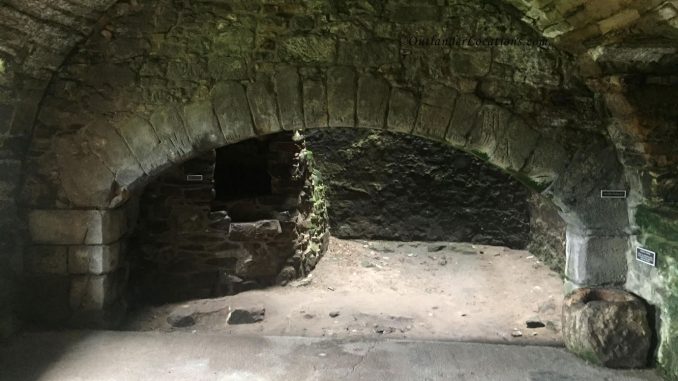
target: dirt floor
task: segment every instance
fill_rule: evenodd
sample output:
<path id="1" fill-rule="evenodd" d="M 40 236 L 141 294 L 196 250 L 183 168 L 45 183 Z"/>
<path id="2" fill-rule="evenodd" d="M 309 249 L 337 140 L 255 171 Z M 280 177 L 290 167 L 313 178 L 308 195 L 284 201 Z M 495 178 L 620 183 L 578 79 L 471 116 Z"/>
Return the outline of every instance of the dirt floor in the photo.
<path id="1" fill-rule="evenodd" d="M 285 286 L 247 292 L 223 298 L 198 300 L 180 304 L 144 308 L 133 312 L 125 325 L 125 330 L 209 332 L 217 331 L 222 333 L 330 337 L 377 337 L 561 345 L 560 326 L 562 282 L 558 274 L 551 271 L 528 252 L 500 247 L 459 243 L 401 242 L 332 239 L 329 250 L 309 277 Z M 265 307 L 264 321 L 251 324 L 228 325 L 229 308 Z M 167 321 L 170 314 L 191 317 L 194 324 L 181 328 L 174 327 Z"/>

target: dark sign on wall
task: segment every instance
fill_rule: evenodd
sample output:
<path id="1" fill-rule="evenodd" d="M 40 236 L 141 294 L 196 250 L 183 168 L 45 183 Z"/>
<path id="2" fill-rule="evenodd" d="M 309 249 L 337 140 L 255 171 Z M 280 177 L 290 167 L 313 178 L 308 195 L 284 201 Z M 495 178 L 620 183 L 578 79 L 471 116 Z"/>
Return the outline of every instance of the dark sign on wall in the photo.
<path id="1" fill-rule="evenodd" d="M 652 266 L 656 266 L 656 253 L 652 251 L 642 248 L 640 248 L 640 247 L 636 249 L 636 260 L 640 261 L 641 262 Z"/>

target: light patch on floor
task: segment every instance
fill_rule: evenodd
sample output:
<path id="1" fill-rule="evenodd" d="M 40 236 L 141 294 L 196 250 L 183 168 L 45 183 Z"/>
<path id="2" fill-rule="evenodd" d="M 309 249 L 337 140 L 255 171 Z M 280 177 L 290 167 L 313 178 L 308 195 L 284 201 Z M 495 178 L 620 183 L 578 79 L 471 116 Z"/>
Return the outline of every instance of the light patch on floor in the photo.
<path id="1" fill-rule="evenodd" d="M 400 242 L 344 240 L 333 238 L 328 252 L 308 279 L 286 286 L 246 292 L 234 296 L 156 307 L 147 307 L 132 314 L 124 329 L 131 330 L 185 331 L 272 335 L 351 338 L 374 337 L 405 339 L 454 340 L 532 344 L 561 345 L 560 322 L 562 295 L 562 280 L 528 252 L 501 247 L 455 243 Z M 244 325 L 227 325 L 226 320 L 229 307 L 248 307 L 262 304 L 266 309 L 264 322 Z M 194 310 L 195 325 L 184 328 L 173 328 L 166 321 L 168 313 L 181 306 Z M 545 327 L 527 328 L 527 320 L 542 323 Z"/>

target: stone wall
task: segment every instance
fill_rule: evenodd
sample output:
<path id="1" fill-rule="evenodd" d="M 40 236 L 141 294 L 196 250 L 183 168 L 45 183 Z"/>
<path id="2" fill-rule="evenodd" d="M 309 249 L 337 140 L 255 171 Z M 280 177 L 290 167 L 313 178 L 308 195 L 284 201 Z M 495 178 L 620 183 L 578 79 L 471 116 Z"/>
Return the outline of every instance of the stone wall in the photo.
<path id="1" fill-rule="evenodd" d="M 305 157 L 304 140 L 299 137 L 293 141 L 291 133 L 273 135 L 258 141 L 248 140 L 186 162 L 170 169 L 148 186 L 141 197 L 139 221 L 128 253 L 133 265 L 131 289 L 136 300 L 155 303 L 229 295 L 245 290 L 289 281 L 310 271 L 326 249 L 327 233 L 323 200 L 314 198 L 314 191 L 321 185 L 314 183 L 312 166 Z M 215 193 L 224 193 L 214 187 L 215 170 L 225 170 L 217 160 L 218 156 L 220 161 L 228 160 L 230 165 L 247 168 L 254 162 L 262 162 L 269 177 L 268 194 L 242 195 L 229 199 L 215 199 Z M 215 186 L 224 187 L 232 185 L 224 182 L 245 182 L 254 178 L 238 172 L 237 177 L 225 178 Z M 246 184 L 241 184 L 241 189 L 248 189 Z"/>
<path id="2" fill-rule="evenodd" d="M 475 157 L 442 144 L 413 136 L 384 131 L 348 129 L 310 130 L 307 136 L 307 145 L 313 152 L 328 189 L 329 212 L 333 235 L 339 237 L 402 240 L 444 240 L 506 246 L 518 249 L 526 248 L 530 229 L 527 199 L 530 192 L 515 179 Z"/>
<path id="3" fill-rule="evenodd" d="M 558 213 L 557 208 L 542 196 L 533 193 L 529 196 L 530 224 L 530 234 L 528 250 L 553 270 L 561 274 L 565 274 L 566 252 L 566 225 Z"/>

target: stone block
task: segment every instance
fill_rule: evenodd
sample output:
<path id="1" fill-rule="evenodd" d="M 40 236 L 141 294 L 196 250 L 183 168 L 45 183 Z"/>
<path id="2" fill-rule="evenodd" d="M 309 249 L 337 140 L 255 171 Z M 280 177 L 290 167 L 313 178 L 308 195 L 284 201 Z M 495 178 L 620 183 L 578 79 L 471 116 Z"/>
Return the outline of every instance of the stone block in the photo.
<path id="1" fill-rule="evenodd" d="M 389 41 L 379 41 L 357 42 L 339 42 L 337 62 L 342 65 L 376 67 L 387 64 L 397 64 L 399 61 L 399 49 L 397 43 Z"/>
<path id="2" fill-rule="evenodd" d="M 281 130 L 281 126 L 278 117 L 278 113 L 277 106 L 273 84 L 267 79 L 260 79 L 255 82 L 247 85 L 247 95 L 254 122 L 254 126 L 255 130 L 258 135 L 265 135 L 277 132 Z"/>
<path id="3" fill-rule="evenodd" d="M 67 274 L 68 254 L 68 248 L 65 246 L 42 246 L 32 246 L 27 248 L 24 260 L 24 270 L 30 274 L 58 274 L 63 275 Z"/>
<path id="4" fill-rule="evenodd" d="M 81 142 L 76 135 L 66 135 L 56 139 L 55 148 L 56 160 L 62 187 L 68 199 L 75 205 L 79 207 L 108 207 L 114 197 L 112 189 L 115 177 L 109 168 L 95 154 L 83 150 Z"/>
<path id="5" fill-rule="evenodd" d="M 569 155 L 562 145 L 547 137 L 540 137 L 538 142 L 527 163 L 521 172 L 530 180 L 536 190 L 540 191 L 556 180 L 563 172 L 568 163 Z"/>
<path id="6" fill-rule="evenodd" d="M 235 143 L 255 136 L 253 122 L 245 92 L 243 86 L 236 82 L 220 82 L 214 88 L 211 95 L 214 103 L 214 111 L 217 116 L 223 135 L 226 139 L 226 143 Z"/>
<path id="7" fill-rule="evenodd" d="M 320 128 L 328 126 L 328 108 L 326 90 L 322 81 L 309 79 L 303 82 L 304 115 L 305 119 L 306 128 Z"/>
<path id="8" fill-rule="evenodd" d="M 458 76 L 483 77 L 489 73 L 492 60 L 492 55 L 490 50 L 473 50 L 454 50 L 450 52 L 450 69 L 452 73 Z"/>
<path id="9" fill-rule="evenodd" d="M 70 300 L 70 305 L 73 310 L 101 310 L 114 302 L 117 297 L 117 290 L 116 277 L 110 273 L 105 275 L 90 275 L 74 276 L 71 281 Z"/>
<path id="10" fill-rule="evenodd" d="M 208 71 L 211 77 L 218 81 L 227 80 L 247 80 L 248 72 L 247 64 L 245 59 L 240 59 L 218 52 L 208 55 Z"/>
<path id="11" fill-rule="evenodd" d="M 566 267 L 566 275 L 569 280 L 579 285 L 590 286 L 618 284 L 624 284 L 627 270 L 627 264 L 626 260 L 629 249 L 629 240 L 627 236 L 591 236 L 568 225 L 566 233 L 566 250 L 567 254 Z"/>
<path id="12" fill-rule="evenodd" d="M 158 136 L 160 142 L 171 161 L 176 162 L 181 162 L 182 158 L 189 156 L 192 150 L 191 143 L 182 119 L 176 107 L 172 106 L 157 109 L 150 117 L 150 122 Z"/>
<path id="13" fill-rule="evenodd" d="M 169 155 L 165 150 L 165 147 L 160 144 L 160 141 L 153 128 L 149 122 L 138 117 L 132 117 L 116 125 L 118 130 L 146 174 L 154 174 L 170 164 Z"/>
<path id="14" fill-rule="evenodd" d="M 467 142 L 466 138 L 473 127 L 475 123 L 476 116 L 482 104 L 481 100 L 472 94 L 461 94 L 456 102 L 454 110 L 446 136 L 446 140 L 454 146 L 460 148 L 465 146 Z"/>
<path id="15" fill-rule="evenodd" d="M 387 122 L 389 130 L 399 132 L 410 133 L 413 129 L 416 121 L 419 103 L 415 95 L 409 91 L 402 89 L 394 88 L 391 93 L 389 108 L 389 112 Z"/>
<path id="16" fill-rule="evenodd" d="M 648 360 L 653 333 L 648 322 L 648 312 L 643 301 L 630 293 L 618 289 L 600 288 L 581 288 L 566 296 L 563 306 L 563 339 L 569 351 L 595 364 L 613 368 L 641 368 L 646 366 Z"/>
<path id="17" fill-rule="evenodd" d="M 276 237 L 282 233 L 282 229 L 278 220 L 262 220 L 257 222 L 237 223 L 231 223 L 229 227 L 229 239 L 236 241 L 255 241 L 268 239 Z"/>
<path id="18" fill-rule="evenodd" d="M 392 9 L 391 14 L 391 19 L 398 23 L 409 23 L 439 20 L 442 14 L 441 9 L 435 6 L 419 5 L 406 6 L 404 5 L 399 5 Z"/>
<path id="19" fill-rule="evenodd" d="M 480 107 L 473 128 L 470 132 L 469 139 L 466 147 L 475 153 L 480 153 L 488 156 L 495 151 L 498 141 L 502 139 L 507 127 L 511 115 L 505 108 L 495 105 L 487 104 Z"/>
<path id="20" fill-rule="evenodd" d="M 538 132 L 530 128 L 520 117 L 512 116 L 507 126 L 506 132 L 499 138 L 495 149 L 490 156 L 492 163 L 503 169 L 508 169 L 512 171 L 518 171 L 524 167 L 539 141 L 540 136 Z"/>
<path id="21" fill-rule="evenodd" d="M 213 36 L 213 50 L 231 56 L 246 56 L 254 47 L 254 34 L 251 30 L 244 28 L 230 27 Z"/>
<path id="22" fill-rule="evenodd" d="M 453 88 L 438 84 L 428 85 L 422 97 L 422 103 L 441 108 L 452 110 L 454 109 L 455 103 L 459 93 Z"/>
<path id="23" fill-rule="evenodd" d="M 626 9 L 605 19 L 598 22 L 602 34 L 606 34 L 614 30 L 625 28 L 627 27 L 639 19 L 640 19 L 640 15 L 637 9 Z"/>
<path id="24" fill-rule="evenodd" d="M 89 125 L 79 131 L 83 140 L 89 142 L 89 147 L 95 155 L 99 158 L 110 168 L 115 169 L 115 181 L 123 187 L 129 186 L 144 175 L 144 171 L 130 149 L 129 145 L 125 141 L 112 125 L 103 122 Z"/>
<path id="25" fill-rule="evenodd" d="M 118 241 L 126 231 L 126 216 L 121 209 L 115 210 L 34 210 L 29 213 L 29 229 L 31 238 L 34 243 L 61 245 L 95 245 L 108 244 Z"/>
<path id="26" fill-rule="evenodd" d="M 568 155 L 559 153 L 555 148 L 546 146 L 546 139 L 542 139 L 531 161 L 544 160 L 543 168 L 552 167 L 548 171 L 558 171 L 558 165 L 562 168 L 569 163 L 566 169 L 561 169 L 558 176 L 549 189 L 554 202 L 564 213 L 563 218 L 568 222 L 588 231 L 592 234 L 615 236 L 627 231 L 629 222 L 626 199 L 601 199 L 599 195 L 601 189 L 625 190 L 627 187 L 622 167 L 617 158 L 615 149 L 603 141 L 594 141 L 574 154 L 571 160 L 567 161 Z M 534 166 L 531 162 L 526 169 L 526 173 L 534 172 Z"/>
<path id="27" fill-rule="evenodd" d="M 322 64 L 326 64 L 333 63 L 336 58 L 336 43 L 334 39 L 329 37 L 324 37 L 311 35 L 305 36 L 297 36 L 288 38 L 281 42 L 279 54 L 283 60 L 294 62 Z"/>
<path id="28" fill-rule="evenodd" d="M 226 142 L 218 121 L 213 110 L 212 102 L 206 101 L 200 101 L 183 107 L 185 126 L 190 140 L 195 151 L 200 152 L 206 151 L 224 145 Z"/>
<path id="29" fill-rule="evenodd" d="M 329 118 L 329 127 L 351 127 L 355 126 L 356 110 L 356 75 L 353 69 L 346 67 L 335 67 L 328 70 L 327 77 L 327 91 Z"/>
<path id="30" fill-rule="evenodd" d="M 444 139 L 452 114 L 451 110 L 424 104 L 422 104 L 419 110 L 418 116 L 414 132 L 415 134 L 440 140 Z"/>
<path id="31" fill-rule="evenodd" d="M 275 80 L 275 86 L 277 97 L 278 106 L 280 111 L 280 121 L 282 129 L 288 131 L 302 129 L 304 128 L 303 109 L 301 85 L 301 81 L 296 68 L 292 67 L 281 67 L 276 71 Z"/>
<path id="32" fill-rule="evenodd" d="M 118 268 L 120 257 L 120 243 L 116 243 L 109 245 L 100 245 L 72 246 L 68 248 L 68 272 L 74 274 L 96 274 L 98 275 L 113 272 Z"/>
<path id="33" fill-rule="evenodd" d="M 390 86 L 388 82 L 382 78 L 368 74 L 360 76 L 358 83 L 357 110 L 357 117 L 358 127 L 365 128 L 384 128 L 387 109 L 389 101 L 390 91 Z"/>

